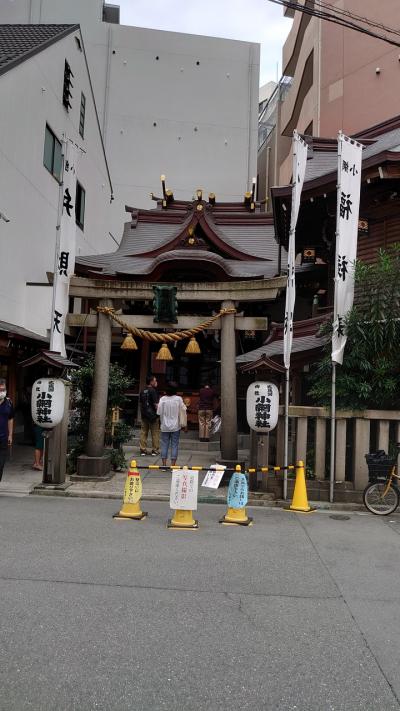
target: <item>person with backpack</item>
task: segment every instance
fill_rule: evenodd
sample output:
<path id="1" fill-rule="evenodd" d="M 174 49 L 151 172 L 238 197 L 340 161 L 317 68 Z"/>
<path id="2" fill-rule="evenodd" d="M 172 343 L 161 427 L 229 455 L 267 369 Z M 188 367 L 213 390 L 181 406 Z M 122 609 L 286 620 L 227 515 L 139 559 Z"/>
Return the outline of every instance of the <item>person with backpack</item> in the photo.
<path id="1" fill-rule="evenodd" d="M 151 455 L 156 457 L 159 453 L 160 441 L 160 430 L 159 419 L 157 413 L 157 407 L 159 399 L 157 388 L 158 383 L 155 375 L 151 375 L 146 378 L 146 386 L 141 392 L 139 397 L 140 403 L 141 421 L 140 444 L 140 454 L 144 457 L 147 453 L 147 443 L 149 431 L 151 433 L 152 447 Z"/>
<path id="2" fill-rule="evenodd" d="M 2 478 L 4 467 L 7 457 L 8 448 L 12 446 L 13 434 L 14 409 L 11 400 L 7 397 L 6 382 L 4 379 L 0 379 L 0 481 Z"/>

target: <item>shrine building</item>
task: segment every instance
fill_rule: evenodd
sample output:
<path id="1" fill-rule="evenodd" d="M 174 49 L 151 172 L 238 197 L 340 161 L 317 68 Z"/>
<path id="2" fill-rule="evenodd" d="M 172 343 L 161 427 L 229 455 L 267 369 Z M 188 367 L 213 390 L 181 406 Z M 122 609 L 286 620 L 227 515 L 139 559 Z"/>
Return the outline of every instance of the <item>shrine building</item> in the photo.
<path id="1" fill-rule="evenodd" d="M 95 347 L 95 379 L 92 402 L 93 415 L 90 426 L 87 453 L 90 466 L 103 455 L 104 426 L 110 357 L 124 365 L 136 381 L 131 395 L 132 424 L 138 415 L 138 396 L 148 373 L 156 373 L 161 392 L 167 381 L 174 379 L 188 404 L 189 424 L 197 421 L 198 388 L 207 380 L 220 394 L 222 422 L 221 437 L 221 458 L 228 461 L 237 460 L 237 427 L 245 417 L 236 389 L 236 355 L 263 343 L 268 332 L 270 321 L 281 319 L 286 279 L 278 275 L 280 270 L 279 248 L 275 238 L 273 219 L 255 200 L 254 191 L 245 194 L 242 202 L 220 203 L 214 193 L 205 197 L 200 188 L 192 201 L 175 200 L 172 190 L 167 190 L 162 176 L 163 197 L 154 197 L 156 209 L 144 210 L 126 206 L 129 220 L 125 223 L 121 243 L 115 252 L 77 258 L 75 272 L 70 285 L 72 308 L 67 320 L 72 338 L 81 331 L 85 351 Z"/>

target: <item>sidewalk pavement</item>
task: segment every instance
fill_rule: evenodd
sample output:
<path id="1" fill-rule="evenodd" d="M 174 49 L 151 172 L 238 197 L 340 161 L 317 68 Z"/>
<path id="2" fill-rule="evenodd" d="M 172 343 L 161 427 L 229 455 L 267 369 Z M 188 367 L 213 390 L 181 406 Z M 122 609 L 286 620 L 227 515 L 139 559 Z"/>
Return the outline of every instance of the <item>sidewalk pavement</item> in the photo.
<path id="1" fill-rule="evenodd" d="M 4 495 L 21 496 L 30 494 L 34 486 L 42 481 L 42 472 L 33 469 L 34 453 L 34 446 L 16 445 L 11 448 L 10 456 L 5 466 L 3 476 L 0 485 L 0 495 Z"/>
<path id="2" fill-rule="evenodd" d="M 35 486 L 42 482 L 42 473 L 32 469 L 33 457 L 33 447 L 17 445 L 13 449 L 11 460 L 7 461 L 0 487 L 0 495 L 28 495 L 33 493 Z M 157 456 L 141 456 L 137 447 L 124 447 L 127 463 L 135 459 L 141 473 L 142 479 L 144 500 L 169 500 L 171 479 L 171 471 L 140 469 L 149 465 L 162 465 L 161 458 Z M 44 495 L 62 495 L 70 497 L 81 497 L 122 499 L 127 470 L 117 472 L 109 481 L 91 481 L 73 482 L 67 477 L 68 488 L 62 491 L 51 489 L 38 490 L 34 492 Z M 182 466 L 199 466 L 207 468 L 216 462 L 219 452 L 192 452 L 188 450 L 181 450 L 177 463 Z M 201 487 L 206 471 L 199 471 L 199 503 L 213 502 L 226 503 L 227 487 L 221 487 L 217 490 Z M 247 458 L 247 451 L 239 451 L 239 461 Z"/>

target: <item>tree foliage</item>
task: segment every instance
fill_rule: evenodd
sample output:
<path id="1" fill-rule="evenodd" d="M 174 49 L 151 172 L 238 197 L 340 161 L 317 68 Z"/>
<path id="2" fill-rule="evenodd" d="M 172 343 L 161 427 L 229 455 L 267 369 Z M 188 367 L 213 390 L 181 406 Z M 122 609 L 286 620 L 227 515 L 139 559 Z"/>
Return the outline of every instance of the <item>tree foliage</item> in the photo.
<path id="1" fill-rule="evenodd" d="M 73 400 L 75 405 L 70 425 L 70 430 L 74 443 L 68 454 L 68 468 L 71 472 L 76 470 L 76 459 L 84 450 L 88 434 L 91 401 L 94 373 L 94 355 L 89 355 L 79 369 L 73 371 L 71 378 Z M 121 445 L 131 437 L 132 429 L 122 421 L 116 425 L 113 437 L 111 435 L 112 408 L 117 407 L 122 407 L 127 401 L 125 393 L 132 384 L 132 379 L 127 376 L 123 368 L 115 363 L 111 363 L 109 369 L 109 377 L 105 439 L 106 445 L 111 445 L 111 460 L 114 468 L 121 468 L 125 466 L 125 459 Z"/>
<path id="2" fill-rule="evenodd" d="M 348 338 L 344 354 L 343 365 L 336 368 L 336 400 L 338 408 L 359 410 L 368 409 L 400 409 L 400 245 L 395 245 L 390 250 L 379 250 L 376 263 L 368 264 L 358 261 L 355 266 L 355 296 L 354 307 L 347 317 L 345 325 Z M 323 359 L 312 366 L 310 377 L 311 387 L 308 394 L 319 404 L 329 406 L 331 397 L 331 345 L 328 341 Z M 332 323 L 327 325 L 326 331 L 332 333 Z"/>

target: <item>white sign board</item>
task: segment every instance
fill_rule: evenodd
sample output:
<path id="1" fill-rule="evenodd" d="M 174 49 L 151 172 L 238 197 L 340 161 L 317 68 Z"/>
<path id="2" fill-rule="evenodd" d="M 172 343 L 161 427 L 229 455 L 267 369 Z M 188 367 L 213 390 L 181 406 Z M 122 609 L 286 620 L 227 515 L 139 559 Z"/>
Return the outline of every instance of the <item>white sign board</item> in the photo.
<path id="1" fill-rule="evenodd" d="M 181 470 L 173 470 L 172 475 L 170 498 L 170 508 L 174 510 L 178 509 L 183 510 L 197 510 L 198 480 L 198 472 L 183 469 Z"/>
<path id="2" fill-rule="evenodd" d="M 65 398 L 65 386 L 62 380 L 51 378 L 43 378 L 35 381 L 32 388 L 31 407 L 32 418 L 35 424 L 39 425 L 44 429 L 51 429 L 61 422 L 64 414 Z"/>
<path id="3" fill-rule="evenodd" d="M 202 487 L 205 487 L 215 489 L 219 487 L 220 483 L 225 471 L 226 467 L 225 465 L 220 465 L 216 464 L 211 466 L 209 470 L 208 470 L 204 479 L 202 483 Z"/>
<path id="4" fill-rule="evenodd" d="M 277 386 L 272 383 L 259 381 L 251 384 L 248 388 L 246 401 L 247 419 L 249 427 L 256 432 L 267 433 L 274 429 L 277 425 L 279 410 L 279 392 Z"/>

